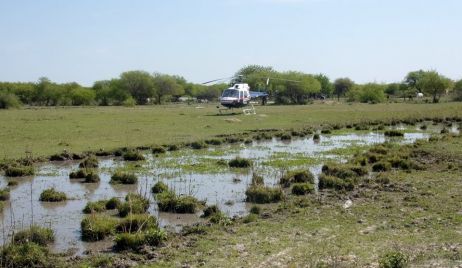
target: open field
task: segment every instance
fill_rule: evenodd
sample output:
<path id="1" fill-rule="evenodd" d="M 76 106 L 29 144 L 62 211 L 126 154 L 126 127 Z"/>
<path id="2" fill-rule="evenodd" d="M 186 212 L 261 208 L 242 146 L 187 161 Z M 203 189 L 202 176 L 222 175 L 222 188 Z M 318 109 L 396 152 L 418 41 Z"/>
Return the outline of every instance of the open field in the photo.
<path id="1" fill-rule="evenodd" d="M 219 134 L 237 133 L 252 129 L 277 128 L 298 128 L 306 126 L 316 126 L 322 124 L 342 124 L 376 120 L 402 119 L 412 117 L 420 118 L 429 117 L 462 116 L 462 103 L 420 104 L 379 104 L 375 105 L 361 104 L 334 104 L 318 104 L 299 106 L 273 106 L 257 107 L 258 114 L 254 116 L 235 115 L 217 116 L 216 105 L 209 104 L 198 108 L 194 105 L 179 105 L 149 106 L 132 108 L 120 107 L 49 108 L 10 110 L 0 111 L 0 153 L 2 158 L 16 158 L 24 156 L 26 150 L 31 151 L 34 156 L 47 156 L 65 149 L 72 152 L 78 152 L 103 148 L 108 149 L 146 145 L 186 142 L 203 139 Z"/>

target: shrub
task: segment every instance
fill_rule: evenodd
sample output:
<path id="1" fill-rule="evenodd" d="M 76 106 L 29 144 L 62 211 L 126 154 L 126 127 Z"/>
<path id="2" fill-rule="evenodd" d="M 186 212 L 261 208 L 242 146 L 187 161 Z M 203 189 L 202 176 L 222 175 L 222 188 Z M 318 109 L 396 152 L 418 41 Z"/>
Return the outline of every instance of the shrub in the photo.
<path id="1" fill-rule="evenodd" d="M 243 218 L 243 223 L 249 223 L 254 222 L 258 220 L 258 216 L 256 214 L 252 214 L 252 213 L 248 215 Z"/>
<path id="2" fill-rule="evenodd" d="M 17 108 L 21 106 L 22 104 L 18 97 L 15 94 L 6 92 L 4 91 L 0 91 L 0 109 L 4 109 Z"/>
<path id="3" fill-rule="evenodd" d="M 168 151 L 175 151 L 179 150 L 179 146 L 175 144 L 172 144 L 168 146 Z"/>
<path id="4" fill-rule="evenodd" d="M 94 157 L 93 155 L 84 159 L 79 165 L 80 168 L 97 168 L 98 166 L 98 160 L 95 155 Z"/>
<path id="5" fill-rule="evenodd" d="M 377 162 L 372 166 L 372 170 L 375 172 L 380 172 L 389 171 L 391 168 L 391 164 L 388 162 Z"/>
<path id="6" fill-rule="evenodd" d="M 127 151 L 127 152 L 123 154 L 123 159 L 126 161 L 141 161 L 145 160 L 145 157 L 139 151 L 131 150 L 132 151 Z"/>
<path id="7" fill-rule="evenodd" d="M 299 195 L 305 195 L 309 193 L 313 193 L 314 192 L 314 188 L 313 184 L 309 183 L 295 183 L 292 187 L 292 194 Z"/>
<path id="8" fill-rule="evenodd" d="M 93 172 L 88 173 L 85 177 L 85 181 L 83 182 L 88 183 L 97 183 L 101 180 L 100 179 L 99 175 Z"/>
<path id="9" fill-rule="evenodd" d="M 334 176 L 342 179 L 353 178 L 366 175 L 368 173 L 366 168 L 361 166 L 357 166 L 341 164 L 335 164 L 331 163 L 329 164 L 325 164 L 322 168 L 322 172 L 327 175 L 332 176 Z"/>
<path id="10" fill-rule="evenodd" d="M 327 129 L 322 129 L 321 132 L 321 134 L 331 134 L 332 133 L 331 129 L 325 128 Z"/>
<path id="11" fill-rule="evenodd" d="M 264 185 L 264 179 L 263 177 L 258 175 L 254 173 L 253 172 L 251 183 L 253 185 Z"/>
<path id="12" fill-rule="evenodd" d="M 388 130 L 384 132 L 384 135 L 388 137 L 403 137 L 404 135 L 404 133 L 400 131 L 396 130 Z"/>
<path id="13" fill-rule="evenodd" d="M 44 190 L 41 194 L 39 200 L 43 202 L 59 202 L 67 200 L 66 194 L 62 192 L 57 191 L 53 188 L 52 188 Z"/>
<path id="14" fill-rule="evenodd" d="M 51 255 L 46 247 L 43 247 L 32 242 L 26 242 L 28 243 L 16 244 L 11 244 L 3 247 L 0 252 L 1 259 L 1 263 L 2 267 L 26 268 L 33 267 L 38 267 L 47 268 L 56 267 L 54 259 L 50 258 L 50 254 Z"/>
<path id="15" fill-rule="evenodd" d="M 127 173 L 118 171 L 112 175 L 110 183 L 115 184 L 136 184 L 138 180 L 138 178 L 132 173 Z"/>
<path id="16" fill-rule="evenodd" d="M 382 256 L 379 260 L 379 267 L 384 268 L 403 268 L 407 266 L 408 261 L 408 257 L 404 254 L 400 252 L 396 251 L 392 251 L 394 252 L 389 252 Z"/>
<path id="17" fill-rule="evenodd" d="M 13 242 L 17 244 L 24 244 L 30 242 L 32 242 L 42 246 L 45 246 L 49 244 L 54 242 L 55 239 L 54 234 L 52 229 L 33 225 L 28 229 L 17 232 L 13 237 Z"/>
<path id="18" fill-rule="evenodd" d="M 131 250 L 138 251 L 141 247 L 145 245 L 152 246 L 158 246 L 162 241 L 166 240 L 167 235 L 166 235 L 165 231 L 158 229 L 154 228 L 144 232 L 130 233 L 126 233 L 118 234 L 115 239 L 115 248 L 118 250 Z"/>
<path id="19" fill-rule="evenodd" d="M 317 133 L 316 132 L 313 136 L 313 140 L 318 141 L 316 140 L 320 140 L 320 135 Z"/>
<path id="20" fill-rule="evenodd" d="M 69 174 L 69 178 L 72 179 L 76 179 L 85 178 L 87 176 L 87 172 L 85 170 L 81 169 L 77 170 L 79 171 L 74 171 Z"/>
<path id="21" fill-rule="evenodd" d="M 19 184 L 18 181 L 14 180 L 9 180 L 11 181 L 8 181 L 7 185 L 8 187 L 17 186 Z"/>
<path id="22" fill-rule="evenodd" d="M 246 201 L 260 204 L 267 203 L 272 203 L 281 201 L 283 198 L 283 193 L 281 189 L 279 188 L 273 188 L 265 186 L 251 186 L 245 191 L 246 197 Z"/>
<path id="23" fill-rule="evenodd" d="M 131 193 L 126 196 L 126 202 L 120 204 L 118 208 L 120 217 L 124 217 L 130 214 L 141 214 L 145 213 L 148 209 L 150 204 L 149 205 L 149 200 L 137 194 L 131 194 Z"/>
<path id="24" fill-rule="evenodd" d="M 106 202 L 106 204 L 105 205 L 107 210 L 110 210 L 117 209 L 121 203 L 121 202 L 118 198 L 114 197 L 110 199 Z"/>
<path id="25" fill-rule="evenodd" d="M 231 224 L 231 220 L 230 219 L 227 215 L 220 211 L 221 212 L 216 213 L 211 216 L 209 220 L 211 223 L 218 224 L 226 226 Z"/>
<path id="26" fill-rule="evenodd" d="M 87 241 L 97 241 L 102 240 L 108 236 L 115 233 L 115 228 L 118 222 L 118 220 L 110 216 L 106 215 L 93 214 L 82 219 L 81 226 L 82 240 Z"/>
<path id="27" fill-rule="evenodd" d="M 88 202 L 83 210 L 83 213 L 87 214 L 96 213 L 100 213 L 106 211 L 106 205 L 107 201 L 105 200 L 99 200 L 101 201 L 92 202 Z"/>
<path id="28" fill-rule="evenodd" d="M 212 206 L 207 206 L 203 211 L 203 215 L 200 217 L 207 218 L 217 213 L 219 213 L 221 212 L 217 205 L 210 205 Z"/>
<path id="29" fill-rule="evenodd" d="M 255 205 L 251 207 L 250 212 L 250 213 L 259 215 L 261 212 L 261 208 L 258 206 Z"/>
<path id="30" fill-rule="evenodd" d="M 34 175 L 34 170 L 32 166 L 9 166 L 5 171 L 5 175 L 8 177 L 16 177 L 29 176 Z"/>
<path id="31" fill-rule="evenodd" d="M 281 135 L 280 134 L 280 139 L 283 140 L 291 140 L 292 138 L 292 137 L 289 133 L 285 133 Z"/>
<path id="32" fill-rule="evenodd" d="M 151 192 L 155 194 L 161 193 L 165 191 L 168 191 L 168 186 L 164 183 L 160 181 L 158 182 L 151 188 Z"/>
<path id="33" fill-rule="evenodd" d="M 207 148 L 207 144 L 206 143 L 202 141 L 201 142 L 195 141 L 197 142 L 192 142 L 191 145 L 192 148 L 195 149 L 202 149 Z"/>
<path id="34" fill-rule="evenodd" d="M 319 189 L 325 189 L 346 190 L 353 190 L 354 188 L 354 182 L 350 179 L 342 179 L 334 176 L 324 175 L 326 174 L 322 174 L 319 178 L 319 183 L 318 185 Z"/>
<path id="35" fill-rule="evenodd" d="M 150 215 L 146 214 L 130 214 L 125 218 L 123 219 L 117 224 L 116 229 L 117 232 L 127 232 L 129 233 L 142 231 L 158 227 L 158 223 L 156 218 Z"/>
<path id="36" fill-rule="evenodd" d="M 160 146 L 156 146 L 151 149 L 151 150 L 153 154 L 162 154 L 166 153 L 166 149 L 164 147 Z"/>
<path id="37" fill-rule="evenodd" d="M 291 171 L 286 174 L 281 178 L 279 183 L 285 187 L 289 187 L 292 183 L 314 183 L 314 176 L 310 171 L 306 170 L 299 170 L 295 171 Z"/>
<path id="38" fill-rule="evenodd" d="M 224 142 L 220 139 L 209 139 L 211 140 L 206 140 L 205 143 L 211 145 L 220 145 Z"/>
<path id="39" fill-rule="evenodd" d="M 229 167 L 236 168 L 247 168 L 252 166 L 252 161 L 244 158 L 236 157 L 236 158 L 229 161 L 228 163 Z"/>
<path id="40" fill-rule="evenodd" d="M 191 196 L 177 196 L 174 192 L 170 191 L 164 191 L 156 196 L 158 204 L 159 210 L 164 212 L 183 213 L 195 213 L 196 209 L 199 205 L 199 201 L 195 198 Z"/>
<path id="41" fill-rule="evenodd" d="M 4 188 L 0 189 L 0 201 L 5 201 L 9 200 L 10 196 L 10 192 L 9 188 Z"/>

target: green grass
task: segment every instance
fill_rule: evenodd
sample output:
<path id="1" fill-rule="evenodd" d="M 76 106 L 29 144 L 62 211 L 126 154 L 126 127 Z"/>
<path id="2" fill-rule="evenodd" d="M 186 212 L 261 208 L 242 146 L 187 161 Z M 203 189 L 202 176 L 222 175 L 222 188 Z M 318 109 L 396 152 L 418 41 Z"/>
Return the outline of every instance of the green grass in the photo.
<path id="1" fill-rule="evenodd" d="M 1 157 L 12 158 L 24 157 L 26 149 L 32 151 L 35 156 L 47 156 L 64 151 L 79 152 L 103 149 L 107 151 L 121 147 L 133 147 L 144 145 L 181 143 L 209 139 L 218 134 L 240 133 L 250 129 L 279 128 L 299 128 L 307 126 L 317 126 L 323 123 L 332 124 L 355 123 L 373 120 L 387 120 L 397 118 L 458 116 L 462 116 L 462 103 L 418 104 L 407 104 L 398 103 L 373 105 L 365 104 L 318 104 L 299 106 L 273 106 L 257 107 L 257 115 L 253 116 L 236 115 L 232 116 L 216 116 L 217 110 L 214 104 L 205 105 L 203 109 L 197 109 L 193 106 L 181 105 L 172 105 L 137 107 L 133 108 L 121 107 L 37 108 L 0 111 L 0 120 L 2 127 L 0 134 L 0 147 Z M 225 120 L 236 117 L 239 121 Z"/>

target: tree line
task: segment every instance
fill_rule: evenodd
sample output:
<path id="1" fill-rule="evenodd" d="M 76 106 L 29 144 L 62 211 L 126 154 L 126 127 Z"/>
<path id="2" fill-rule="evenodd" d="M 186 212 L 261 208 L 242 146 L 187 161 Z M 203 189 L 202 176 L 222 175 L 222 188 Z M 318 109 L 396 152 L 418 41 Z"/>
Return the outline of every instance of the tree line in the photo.
<path id="1" fill-rule="evenodd" d="M 95 82 L 92 87 L 84 87 L 75 82 L 69 83 L 55 83 L 44 77 L 35 82 L 0 82 L 0 108 L 18 107 L 22 105 L 39 106 L 125 105 L 130 106 L 136 105 L 159 104 L 178 101 L 182 97 L 187 96 L 191 98 L 213 101 L 217 100 L 228 84 L 222 84 L 207 85 L 192 83 L 180 76 L 156 73 L 152 74 L 144 71 L 129 71 L 123 73 L 117 78 Z M 389 97 L 399 97 L 405 100 L 414 98 L 418 92 L 432 97 L 432 102 L 438 102 L 441 96 L 450 93 L 454 96 L 455 100 L 462 100 L 462 81 L 453 81 L 435 71 L 425 71 L 421 70 L 409 72 L 401 82 L 385 84 L 374 83 L 358 84 L 348 78 L 339 78 L 333 81 L 323 74 L 308 74 L 296 71 L 280 72 L 270 67 L 255 65 L 249 65 L 237 71 L 231 83 L 240 82 L 248 83 L 252 90 L 268 92 L 271 98 L 278 104 L 304 104 L 315 98 L 344 98 L 348 101 L 354 102 L 377 103 L 386 101 Z"/>

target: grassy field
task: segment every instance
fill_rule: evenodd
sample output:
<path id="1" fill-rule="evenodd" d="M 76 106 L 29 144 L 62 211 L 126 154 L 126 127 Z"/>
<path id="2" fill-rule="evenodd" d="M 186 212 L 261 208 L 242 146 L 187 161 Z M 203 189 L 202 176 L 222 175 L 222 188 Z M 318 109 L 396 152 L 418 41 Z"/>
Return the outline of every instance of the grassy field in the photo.
<path id="1" fill-rule="evenodd" d="M 16 158 L 24 156 L 26 151 L 32 151 L 34 156 L 47 156 L 65 149 L 72 152 L 79 152 L 87 150 L 108 149 L 146 145 L 185 142 L 202 139 L 219 134 L 237 133 L 252 129 L 275 128 L 297 128 L 307 126 L 316 126 L 321 124 L 350 123 L 373 120 L 384 120 L 396 118 L 425 117 L 462 116 L 462 103 L 422 104 L 402 104 L 404 103 L 371 105 L 365 104 L 318 104 L 302 106 L 273 106 L 257 107 L 258 114 L 250 116 L 240 115 L 217 115 L 216 106 L 212 104 L 200 106 L 176 105 L 153 106 L 129 108 L 125 107 L 39 108 L 0 111 L 0 158 Z"/>

